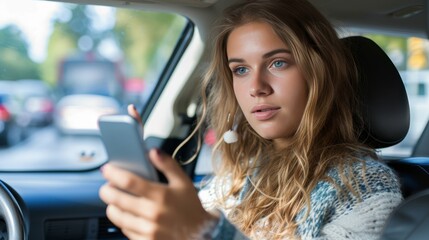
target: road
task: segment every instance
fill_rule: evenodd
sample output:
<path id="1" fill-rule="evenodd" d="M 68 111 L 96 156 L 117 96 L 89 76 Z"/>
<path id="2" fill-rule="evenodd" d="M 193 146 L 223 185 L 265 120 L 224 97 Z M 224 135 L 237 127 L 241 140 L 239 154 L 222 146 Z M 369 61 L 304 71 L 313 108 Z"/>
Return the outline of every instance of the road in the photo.
<path id="1" fill-rule="evenodd" d="M 99 166 L 105 162 L 107 157 L 104 147 L 98 135 L 90 136 L 84 136 L 62 135 L 58 133 L 54 127 L 50 126 L 36 131 L 24 141 L 10 148 L 0 149 L 0 171 L 70 171 L 91 169 Z"/>
<path id="2" fill-rule="evenodd" d="M 98 135 L 86 136 L 59 134 L 54 126 L 47 127 L 35 130 L 26 140 L 10 148 L 0 148 L 0 171 L 17 171 L 21 172 L 32 171 L 74 171 L 87 170 L 97 168 L 107 160 L 107 155 L 103 145 Z M 212 172 L 211 151 L 205 144 L 199 156 L 195 172 L 198 175 L 205 175 Z"/>

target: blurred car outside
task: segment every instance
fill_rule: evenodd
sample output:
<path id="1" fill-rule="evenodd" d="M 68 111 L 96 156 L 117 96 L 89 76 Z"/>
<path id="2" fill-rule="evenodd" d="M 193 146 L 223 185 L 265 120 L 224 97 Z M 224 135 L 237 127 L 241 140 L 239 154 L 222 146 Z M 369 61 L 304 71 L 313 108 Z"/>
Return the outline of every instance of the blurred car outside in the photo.
<path id="1" fill-rule="evenodd" d="M 99 133 L 98 124 L 98 118 L 103 115 L 108 114 L 115 114 L 121 112 L 121 104 L 113 97 L 90 94 L 75 94 L 65 96 L 60 99 L 57 104 L 54 116 L 54 123 L 58 131 L 63 134 L 84 135 L 93 135 Z"/>
<path id="2" fill-rule="evenodd" d="M 16 97 L 20 103 L 21 108 L 18 117 L 17 122 L 24 127 L 37 127 L 50 125 L 53 121 L 53 116 L 55 104 L 55 99 L 53 91 L 51 87 L 41 80 L 33 79 L 23 79 L 16 81 L 16 85 L 14 93 Z"/>
<path id="3" fill-rule="evenodd" d="M 9 145 L 9 138 L 11 126 L 13 123 L 11 115 L 9 111 L 4 103 L 6 98 L 8 97 L 6 94 L 0 93 L 0 146 Z"/>
<path id="4" fill-rule="evenodd" d="M 125 79 L 120 63 L 106 58 L 92 51 L 75 53 L 66 57 L 59 64 L 57 84 L 57 92 L 60 97 L 57 103 L 54 115 L 54 125 L 61 134 L 72 135 L 93 135 L 99 133 L 98 126 L 98 118 L 102 115 L 119 113 L 125 111 Z"/>
<path id="5" fill-rule="evenodd" d="M 18 123 L 17 125 L 16 119 L 19 112 L 19 106 L 13 93 L 15 88 L 15 82 L 7 80 L 0 80 L 0 146 L 9 146 L 14 145 L 22 140 L 25 136 L 24 131 Z"/>
<path id="6" fill-rule="evenodd" d="M 67 57 L 62 60 L 59 65 L 57 85 L 59 94 L 63 96 L 75 94 L 93 94 L 114 97 L 117 101 L 122 101 L 124 88 L 124 76 L 118 62 L 112 61 L 92 52 L 88 52 L 84 53 L 78 53 Z"/>

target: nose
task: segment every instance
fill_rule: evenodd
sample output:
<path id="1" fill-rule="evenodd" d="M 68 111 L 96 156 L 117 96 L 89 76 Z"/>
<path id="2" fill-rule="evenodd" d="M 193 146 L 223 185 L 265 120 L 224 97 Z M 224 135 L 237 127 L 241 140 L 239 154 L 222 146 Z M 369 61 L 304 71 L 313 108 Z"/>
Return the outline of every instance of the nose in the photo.
<path id="1" fill-rule="evenodd" d="M 268 76 L 262 72 L 255 74 L 254 78 L 251 81 L 249 89 L 249 94 L 253 97 L 267 96 L 271 94 L 273 91 L 273 90 L 270 85 L 268 80 Z"/>

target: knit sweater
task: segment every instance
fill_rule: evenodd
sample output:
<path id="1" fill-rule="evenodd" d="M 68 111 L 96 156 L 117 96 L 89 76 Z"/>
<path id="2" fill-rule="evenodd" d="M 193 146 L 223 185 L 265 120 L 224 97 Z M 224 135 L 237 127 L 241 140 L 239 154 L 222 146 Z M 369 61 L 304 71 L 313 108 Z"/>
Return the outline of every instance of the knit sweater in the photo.
<path id="1" fill-rule="evenodd" d="M 367 158 L 364 163 L 353 163 L 352 170 L 355 176 L 354 187 L 360 190 L 359 198 L 347 190 L 336 169 L 329 170 L 328 175 L 348 194 L 340 196 L 339 191 L 333 184 L 321 180 L 312 191 L 310 201 L 311 206 L 309 214 L 305 221 L 298 226 L 297 234 L 302 240 L 313 239 L 321 240 L 348 239 L 356 239 L 370 240 L 379 238 L 385 222 L 391 212 L 402 200 L 398 178 L 390 168 L 383 163 Z M 205 209 L 211 211 L 216 209 L 220 211 L 220 220 L 211 236 L 213 240 L 226 239 L 230 240 L 243 239 L 273 239 L 266 233 L 256 233 L 251 236 L 246 236 L 237 229 L 227 218 L 229 210 L 215 205 L 216 200 L 227 190 L 228 186 L 219 186 L 219 177 L 213 177 L 198 193 Z M 251 186 L 251 181 L 247 181 L 238 197 L 232 197 L 227 200 L 227 206 L 237 206 L 241 201 L 242 197 Z M 306 213 L 305 207 L 296 218 L 301 219 Z M 257 224 L 264 224 L 263 218 Z M 364 173 L 362 170 L 365 164 Z"/>

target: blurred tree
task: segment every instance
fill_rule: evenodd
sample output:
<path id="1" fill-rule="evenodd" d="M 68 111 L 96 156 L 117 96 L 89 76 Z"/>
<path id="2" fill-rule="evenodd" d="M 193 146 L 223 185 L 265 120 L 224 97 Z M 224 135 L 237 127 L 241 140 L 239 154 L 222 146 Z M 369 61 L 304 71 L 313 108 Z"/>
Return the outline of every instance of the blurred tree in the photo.
<path id="1" fill-rule="evenodd" d="M 73 36 L 70 32 L 65 31 L 62 27 L 62 23 L 58 22 L 54 22 L 54 28 L 48 42 L 47 49 L 47 56 L 41 67 L 42 78 L 52 85 L 56 85 L 57 80 L 60 69 L 60 62 L 67 56 L 75 52 L 77 48 L 77 44 Z"/>
<path id="2" fill-rule="evenodd" d="M 40 78 L 38 70 L 38 64 L 31 60 L 28 53 L 28 45 L 20 30 L 17 26 L 13 25 L 8 25 L 1 29 L 0 30 L 0 66 L 2 66 L 0 70 L 0 79 L 5 79 L 14 80 L 27 78 L 38 79 Z"/>
<path id="3" fill-rule="evenodd" d="M 54 20 L 53 31 L 48 43 L 48 51 L 46 60 L 42 65 L 42 77 L 52 84 L 55 84 L 58 78 L 59 64 L 64 58 L 81 51 L 92 51 L 96 52 L 103 40 L 110 39 L 118 45 L 118 49 L 123 52 L 123 57 L 124 61 L 129 67 L 127 75 L 134 77 L 143 78 L 148 74 L 149 70 L 161 69 L 170 56 L 179 37 L 186 23 L 186 19 L 180 16 L 164 13 L 157 13 L 124 9 L 117 9 L 115 17 L 116 21 L 113 29 L 99 29 L 95 25 L 93 7 L 80 5 L 69 4 L 65 4 L 58 16 L 62 16 Z M 70 16 L 66 18 L 63 16 Z"/>
<path id="4" fill-rule="evenodd" d="M 155 68 L 164 68 L 158 64 L 165 64 L 171 54 L 186 23 L 186 19 L 181 16 L 165 13 L 159 13 L 139 11 L 132 11 L 120 9 L 116 13 L 116 24 L 114 28 L 115 34 L 122 50 L 123 50 L 131 70 L 129 74 L 137 77 L 144 78 L 149 74 L 149 71 Z"/>
<path id="5" fill-rule="evenodd" d="M 61 61 L 66 57 L 76 54 L 79 50 L 79 39 L 85 36 L 95 42 L 99 39 L 102 34 L 98 33 L 91 28 L 92 20 L 88 15 L 88 6 L 84 5 L 64 4 L 59 13 L 59 18 L 53 20 L 53 30 L 48 42 L 47 57 L 41 68 L 43 78 L 52 85 L 56 84 Z M 96 44 L 82 50 L 88 51 L 92 50 L 96 45 Z M 63 16 L 69 16 L 68 18 L 64 18 Z"/>

